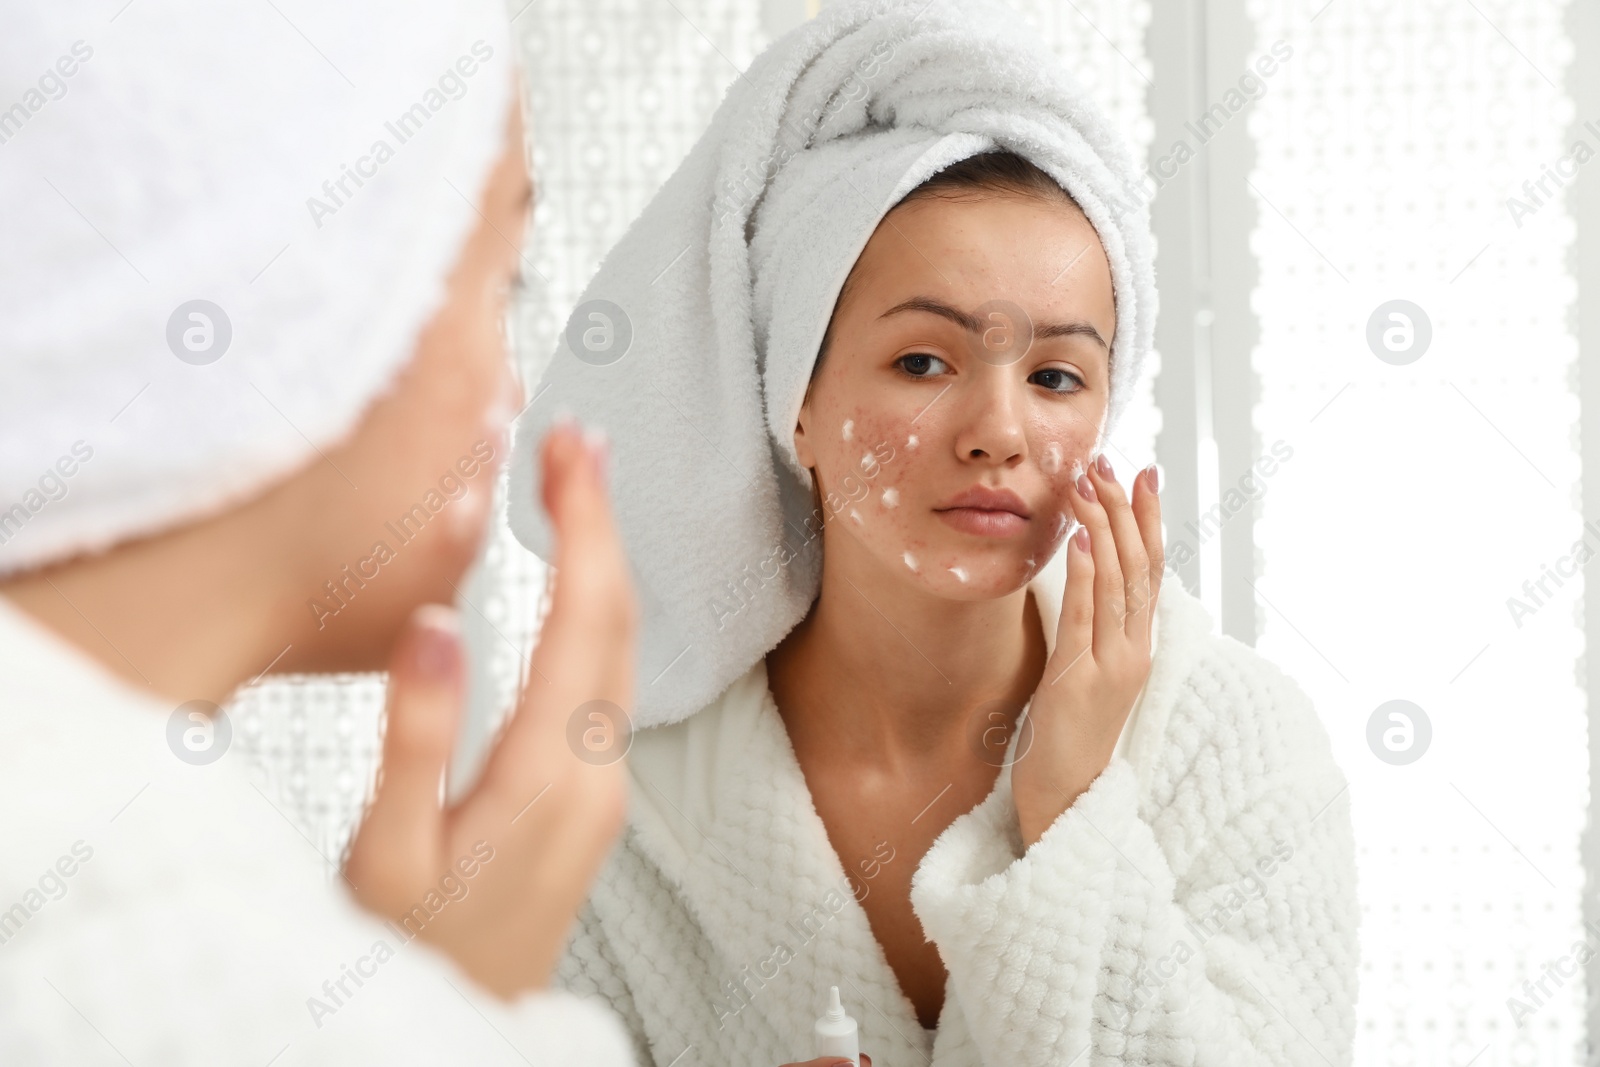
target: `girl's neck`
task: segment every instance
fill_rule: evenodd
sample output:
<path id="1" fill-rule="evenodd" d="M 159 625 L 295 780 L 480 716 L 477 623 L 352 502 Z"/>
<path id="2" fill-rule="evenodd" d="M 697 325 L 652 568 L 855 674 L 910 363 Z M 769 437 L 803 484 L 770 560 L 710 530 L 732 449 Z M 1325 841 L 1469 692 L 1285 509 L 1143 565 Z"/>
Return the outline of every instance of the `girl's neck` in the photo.
<path id="1" fill-rule="evenodd" d="M 982 728 L 978 723 L 986 705 L 1012 716 L 1027 702 L 1043 671 L 1047 653 L 1038 609 L 1027 588 L 995 600 L 957 601 L 935 596 L 867 569 L 841 563 L 830 567 L 825 556 L 820 595 L 808 616 L 768 657 L 769 683 L 797 753 L 825 751 L 834 759 L 893 765 L 943 756 L 963 759 Z"/>

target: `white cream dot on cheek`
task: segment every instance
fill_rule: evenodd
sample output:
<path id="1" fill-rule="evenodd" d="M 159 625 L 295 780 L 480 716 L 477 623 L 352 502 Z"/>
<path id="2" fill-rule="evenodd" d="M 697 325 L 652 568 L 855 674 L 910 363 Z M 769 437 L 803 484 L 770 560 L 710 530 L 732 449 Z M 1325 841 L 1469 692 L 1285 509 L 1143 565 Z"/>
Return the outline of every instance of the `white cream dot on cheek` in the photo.
<path id="1" fill-rule="evenodd" d="M 958 567 L 953 567 L 948 570 L 959 581 L 965 584 L 968 580 L 968 573 L 964 568 Z"/>
<path id="2" fill-rule="evenodd" d="M 1041 459 L 1041 467 L 1044 473 L 1053 475 L 1061 469 L 1062 463 L 1062 451 L 1059 445 L 1053 442 L 1045 450 Z"/>
<path id="3" fill-rule="evenodd" d="M 913 450 L 917 448 L 919 444 L 919 438 L 915 435 L 908 436 L 906 444 L 907 448 Z"/>
<path id="4" fill-rule="evenodd" d="M 1053 536 L 1059 536 L 1064 532 L 1068 524 L 1067 516 L 1063 513 L 1058 513 L 1057 520 Z"/>
<path id="5" fill-rule="evenodd" d="M 882 503 L 885 508 L 893 508 L 897 506 L 899 502 L 899 498 L 898 489 L 891 487 L 885 489 L 881 495 L 881 499 Z"/>
<path id="6" fill-rule="evenodd" d="M 919 573 L 919 568 L 917 562 L 910 551 L 903 552 L 903 560 L 908 568 L 914 573 Z"/>
<path id="7" fill-rule="evenodd" d="M 855 523 L 859 525 L 863 524 L 862 518 L 856 509 L 852 508 L 849 513 L 850 517 Z"/>
<path id="8" fill-rule="evenodd" d="M 841 434 L 842 440 L 849 441 L 853 439 L 853 435 L 854 425 L 853 420 L 847 419 L 843 424 Z"/>

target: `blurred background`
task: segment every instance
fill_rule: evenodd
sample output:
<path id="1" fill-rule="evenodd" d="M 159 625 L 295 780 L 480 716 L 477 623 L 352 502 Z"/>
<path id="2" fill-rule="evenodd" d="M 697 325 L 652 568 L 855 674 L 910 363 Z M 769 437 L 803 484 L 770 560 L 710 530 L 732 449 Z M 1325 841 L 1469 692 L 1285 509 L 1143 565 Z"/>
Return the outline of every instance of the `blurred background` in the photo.
<path id="1" fill-rule="evenodd" d="M 1124 481 L 1152 458 L 1162 464 L 1170 575 L 1206 602 L 1223 633 L 1259 649 L 1311 693 L 1346 773 L 1359 853 L 1362 957 L 1356 1063 L 1410 1065 L 1599 1063 L 1584 1035 L 1600 1031 L 1600 912 L 1586 875 L 1600 867 L 1600 836 L 1589 829 L 1591 756 L 1585 693 L 1600 690 L 1600 658 L 1584 658 L 1585 630 L 1600 631 L 1600 598 L 1585 603 L 1586 561 L 1600 550 L 1600 355 L 1580 364 L 1581 346 L 1600 354 L 1600 311 L 1580 318 L 1580 294 L 1600 294 L 1600 144 L 1600 5 L 1546 0 L 1032 0 L 1011 5 L 1099 100 L 1148 169 L 1161 301 L 1157 360 L 1107 452 Z M 538 200 L 523 266 L 528 290 L 507 325 L 530 394 L 573 304 L 605 253 L 688 151 L 728 87 L 766 43 L 817 12 L 808 0 L 507 0 L 522 58 Z M 381 676 L 270 678 L 236 696 L 237 737 L 283 811 L 332 868 L 370 789 L 381 719 Z M 460 592 L 475 665 L 463 776 L 518 690 L 545 601 L 545 567 L 500 531 Z"/>

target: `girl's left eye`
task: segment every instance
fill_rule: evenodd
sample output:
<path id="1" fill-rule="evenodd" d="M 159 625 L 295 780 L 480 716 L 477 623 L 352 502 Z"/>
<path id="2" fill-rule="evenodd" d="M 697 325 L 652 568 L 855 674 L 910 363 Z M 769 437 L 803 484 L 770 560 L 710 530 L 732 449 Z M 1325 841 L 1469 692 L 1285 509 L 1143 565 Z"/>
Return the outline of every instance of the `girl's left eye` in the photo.
<path id="1" fill-rule="evenodd" d="M 1077 375 L 1061 369 L 1047 368 L 1034 372 L 1028 380 L 1040 385 L 1051 391 L 1064 394 L 1074 392 L 1083 387 L 1084 383 Z"/>
<path id="2" fill-rule="evenodd" d="M 900 357 L 895 364 L 912 377 L 928 377 L 950 368 L 938 357 L 925 353 L 913 353 Z"/>

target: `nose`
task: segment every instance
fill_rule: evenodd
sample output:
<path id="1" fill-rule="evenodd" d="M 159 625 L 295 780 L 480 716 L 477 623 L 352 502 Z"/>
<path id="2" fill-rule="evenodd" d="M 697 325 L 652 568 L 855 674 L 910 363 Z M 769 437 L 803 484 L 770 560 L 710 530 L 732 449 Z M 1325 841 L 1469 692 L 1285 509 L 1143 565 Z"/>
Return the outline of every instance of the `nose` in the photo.
<path id="1" fill-rule="evenodd" d="M 1026 459 L 1026 441 L 1022 417 L 1024 402 L 1020 383 L 1013 381 L 1014 376 L 1005 372 L 1011 368 L 990 366 L 976 376 L 964 400 L 961 427 L 956 436 L 956 449 L 961 459 L 1003 467 L 1014 466 Z"/>

